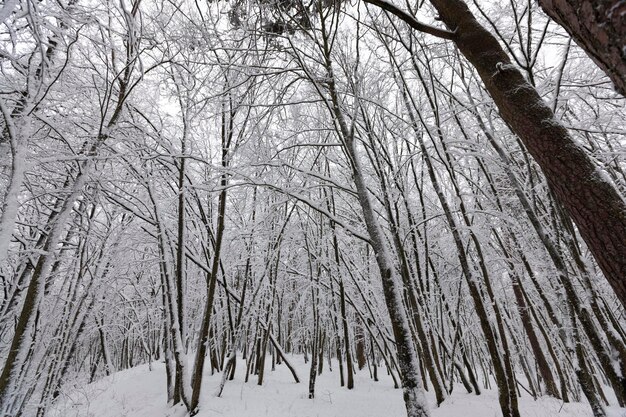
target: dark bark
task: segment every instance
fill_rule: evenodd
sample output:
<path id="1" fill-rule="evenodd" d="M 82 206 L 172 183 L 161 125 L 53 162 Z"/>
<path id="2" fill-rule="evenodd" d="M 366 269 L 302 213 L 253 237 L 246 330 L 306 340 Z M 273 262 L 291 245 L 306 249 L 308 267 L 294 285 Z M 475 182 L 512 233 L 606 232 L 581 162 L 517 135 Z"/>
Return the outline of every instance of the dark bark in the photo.
<path id="1" fill-rule="evenodd" d="M 181 336 L 184 345 L 186 336 L 184 290 L 185 258 L 184 256 L 185 244 L 185 192 L 184 188 L 185 174 L 185 159 L 184 155 L 186 151 L 186 143 L 185 138 L 187 128 L 185 118 L 183 116 L 183 137 L 181 147 L 181 154 L 183 155 L 180 159 L 178 182 L 178 211 L 176 265 L 176 293 L 178 310 L 177 313 Z"/>
<path id="2" fill-rule="evenodd" d="M 468 61 L 474 66 L 498 108 L 502 118 L 519 138 L 541 168 L 550 187 L 572 218 L 602 271 L 623 305 L 626 306 L 626 245 L 626 203 L 612 184 L 606 180 L 590 157 L 573 139 L 566 128 L 555 118 L 552 110 L 541 98 L 537 91 L 524 77 L 521 71 L 515 67 L 495 36 L 479 23 L 463 0 L 430 0 L 442 20 L 450 30 L 454 31 L 453 41 Z M 400 9 L 386 7 L 388 11 L 411 24 Z M 377 4 L 371 0 L 365 2 Z"/>
<path id="3" fill-rule="evenodd" d="M 46 272 L 50 266 L 52 255 L 46 255 L 39 258 L 33 271 L 24 300 L 11 343 L 0 378 L 0 411 L 4 411 L 13 399 L 12 385 L 16 377 L 23 359 L 19 357 L 22 352 L 31 348 L 25 346 L 31 342 L 29 335 L 35 322 L 35 311 L 43 291 Z M 54 229 L 63 227 L 54 223 L 59 222 L 60 213 L 67 212 L 70 205 L 69 198 L 58 204 L 54 213 L 50 217 L 49 221 L 54 222 L 49 235 L 61 233 Z M 49 253 L 58 243 L 58 239 L 48 238 L 43 248 L 44 253 Z"/>
<path id="4" fill-rule="evenodd" d="M 576 42 L 605 73 L 610 77 L 619 93 L 626 96 L 626 20 L 624 16 L 626 12 L 626 3 L 620 0 L 538 0 L 541 7 L 551 18 L 568 32 Z"/>
<path id="5" fill-rule="evenodd" d="M 225 187 L 228 183 L 228 174 L 222 174 L 220 180 L 220 184 L 223 188 L 218 197 L 218 208 L 217 229 L 211 270 L 208 276 L 209 284 L 207 290 L 207 296 L 200 335 L 194 365 L 192 380 L 192 395 L 190 403 L 190 409 L 193 414 L 197 412 L 202 383 L 202 376 L 207 347 L 209 342 L 208 338 L 218 272 L 220 261 L 221 245 L 225 227 L 225 217 L 227 192 Z M 228 122 L 228 129 L 227 131 L 226 109 L 222 114 L 222 148 L 221 163 L 224 168 L 228 166 L 229 154 L 229 149 L 232 138 L 233 109 L 231 107 Z"/>
<path id="6" fill-rule="evenodd" d="M 338 321 L 339 312 L 336 303 L 336 299 L 334 293 L 333 279 L 331 277 L 330 282 L 330 286 L 332 297 L 332 306 L 334 314 L 333 317 L 333 328 L 335 335 L 336 353 L 340 375 L 340 386 L 344 387 L 345 383 L 343 361 L 341 347 L 341 334 Z M 338 272 L 340 269 L 340 262 L 339 247 L 336 232 L 336 227 L 335 223 L 331 221 L 330 226 L 332 233 L 332 246 L 335 264 Z M 334 196 L 331 188 L 329 192 L 324 188 L 324 196 L 327 202 L 328 210 L 335 216 L 335 211 Z"/>
<path id="7" fill-rule="evenodd" d="M 177 324 L 180 330 L 181 337 L 184 347 L 185 343 L 184 300 L 184 289 L 183 285 L 185 260 L 184 256 L 185 236 L 185 201 L 184 188 L 185 166 L 185 158 L 181 157 L 179 170 L 178 185 L 178 214 L 177 237 L 176 266 L 176 279 L 175 284 L 177 293 L 170 295 L 177 298 Z M 175 382 L 174 393 L 174 403 L 176 404 L 181 396 L 182 384 L 187 383 L 177 376 Z M 181 365 L 177 361 L 176 366 L 176 376 L 182 375 Z M 181 153 L 184 154 L 185 148 L 184 133 Z"/>
<path id="8" fill-rule="evenodd" d="M 362 328 L 359 323 L 355 328 L 356 357 L 358 369 L 361 370 L 365 367 L 367 359 L 366 360 L 365 343 L 365 335 Z"/>
<path id="9" fill-rule="evenodd" d="M 313 286 L 311 290 L 312 295 L 313 313 L 313 321 L 312 344 L 312 349 L 310 370 L 309 381 L 309 386 L 308 399 L 314 399 L 315 395 L 315 385 L 317 373 L 317 363 L 319 356 L 318 350 L 322 350 L 319 344 L 318 330 L 319 324 L 319 317 L 316 302 L 317 298 Z"/>
<path id="10" fill-rule="evenodd" d="M 552 190 L 571 216 L 601 269 L 622 303 L 626 306 L 626 282 L 623 278 L 626 274 L 626 206 L 622 198 L 610 182 L 605 180 L 587 153 L 577 144 L 563 125 L 555 119 L 552 111 L 543 101 L 536 90 L 528 83 L 520 71 L 514 66 L 496 38 L 479 23 L 462 0 L 430 0 L 446 25 L 457 32 L 453 41 L 469 62 L 475 67 L 498 108 L 502 117 L 521 140 L 541 168 Z"/>
<path id="11" fill-rule="evenodd" d="M 318 367 L 317 371 L 318 375 L 321 375 L 323 371 L 324 355 L 324 345 L 326 341 L 326 337 L 325 331 L 321 330 L 320 329 L 319 334 L 318 363 Z"/>
<path id="12" fill-rule="evenodd" d="M 353 374 L 354 374 L 352 358 L 351 353 L 349 331 L 346 312 L 345 291 L 343 281 L 339 281 L 340 297 L 340 307 L 342 320 L 345 350 L 346 354 L 347 376 L 347 389 L 354 389 L 354 381 Z"/>

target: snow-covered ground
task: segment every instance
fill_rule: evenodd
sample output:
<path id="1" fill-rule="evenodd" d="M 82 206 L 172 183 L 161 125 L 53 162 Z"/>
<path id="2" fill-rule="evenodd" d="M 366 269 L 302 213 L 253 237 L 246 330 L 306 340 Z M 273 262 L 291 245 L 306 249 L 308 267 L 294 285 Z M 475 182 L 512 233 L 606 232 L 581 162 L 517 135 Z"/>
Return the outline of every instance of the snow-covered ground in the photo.
<path id="1" fill-rule="evenodd" d="M 387 376 L 385 370 L 379 368 L 380 382 L 374 382 L 369 376 L 367 368 L 357 373 L 353 391 L 339 386 L 339 374 L 337 368 L 330 373 L 326 362 L 324 371 L 317 379 L 315 400 L 308 399 L 308 383 L 309 365 L 305 364 L 302 357 L 295 356 L 291 358 L 303 382 L 296 384 L 285 365 L 278 365 L 275 371 L 270 371 L 268 366 L 264 386 L 257 386 L 257 376 L 251 375 L 248 383 L 244 383 L 245 362 L 239 359 L 236 379 L 228 382 L 221 398 L 215 397 L 215 391 L 220 381 L 220 375 L 206 375 L 199 417 L 375 417 L 406 417 L 401 390 L 393 388 L 391 378 Z M 172 408 L 166 404 L 165 369 L 163 363 L 153 363 L 151 372 L 147 364 L 120 372 L 81 389 L 76 389 L 72 394 L 61 399 L 52 415 L 58 417 L 180 417 L 185 415 L 183 408 Z M 458 385 L 452 394 L 438 409 L 435 405 L 434 396 L 428 393 L 433 417 L 501 417 L 495 391 L 486 391 L 481 395 L 468 394 Z M 524 417 L 574 417 L 591 416 L 591 411 L 587 404 L 574 403 L 566 404 L 554 399 L 544 398 L 534 401 L 528 394 L 520 397 L 520 411 Z M 626 417 L 626 411 L 614 407 L 609 410 L 610 417 Z"/>

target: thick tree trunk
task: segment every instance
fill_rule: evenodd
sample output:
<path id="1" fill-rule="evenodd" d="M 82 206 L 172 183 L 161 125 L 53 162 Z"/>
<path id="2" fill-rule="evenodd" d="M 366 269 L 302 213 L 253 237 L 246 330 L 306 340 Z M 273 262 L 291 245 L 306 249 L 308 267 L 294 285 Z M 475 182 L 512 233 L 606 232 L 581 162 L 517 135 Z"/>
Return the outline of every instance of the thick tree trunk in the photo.
<path id="1" fill-rule="evenodd" d="M 541 7 L 551 18 L 568 32 L 576 42 L 611 79 L 619 93 L 626 96 L 626 20 L 624 16 L 626 12 L 626 3 L 622 0 L 538 0 Z"/>
<path id="2" fill-rule="evenodd" d="M 554 116 L 553 112 L 515 66 L 494 35 L 478 22 L 463 0 L 430 0 L 444 22 L 454 33 L 439 33 L 435 30 L 425 30 L 425 32 L 453 40 L 463 55 L 476 69 L 498 108 L 503 119 L 518 136 L 535 160 L 540 165 L 549 185 L 574 221 L 602 271 L 623 305 L 626 306 L 626 282 L 623 278 L 626 274 L 626 202 L 611 183 L 595 165 L 587 153 L 576 143 L 567 130 Z M 413 18 L 389 3 L 378 0 L 365 0 L 391 12 L 418 30 L 422 30 Z"/>
<path id="3" fill-rule="evenodd" d="M 571 216 L 601 269 L 622 303 L 626 305 L 626 208 L 624 200 L 583 149 L 578 146 L 567 130 L 554 116 L 552 111 L 514 65 L 495 37 L 478 22 L 463 0 L 430 0 L 446 25 L 455 32 L 453 39 L 460 51 L 476 69 L 497 106 L 503 119 L 518 136 L 542 169 L 551 188 Z"/>

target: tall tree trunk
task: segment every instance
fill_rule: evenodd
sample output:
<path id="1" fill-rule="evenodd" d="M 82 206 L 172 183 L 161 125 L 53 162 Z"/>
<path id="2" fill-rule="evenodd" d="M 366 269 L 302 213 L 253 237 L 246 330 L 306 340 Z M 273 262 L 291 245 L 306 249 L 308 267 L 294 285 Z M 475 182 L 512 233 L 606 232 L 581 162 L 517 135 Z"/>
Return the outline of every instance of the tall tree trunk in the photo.
<path id="1" fill-rule="evenodd" d="M 185 315 L 184 298 L 184 286 L 185 258 L 184 254 L 185 248 L 185 195 L 184 191 L 185 169 L 185 146 L 186 122 L 183 122 L 184 126 L 179 170 L 178 185 L 178 214 L 177 237 L 175 294 L 169 296 L 177 298 L 177 323 L 183 344 L 184 349 L 186 345 L 186 328 L 184 316 Z M 187 382 L 182 381 L 180 377 L 175 379 L 175 398 L 179 398 L 182 388 L 182 384 Z M 181 364 L 176 362 L 176 375 L 182 375 Z M 185 121 L 185 116 L 182 117 Z"/>
<path id="2" fill-rule="evenodd" d="M 488 291 L 496 314 L 498 327 L 494 327 L 491 322 L 482 291 L 479 285 L 479 279 L 470 267 L 469 258 L 461 235 L 459 231 L 460 227 L 453 215 L 453 211 L 444 194 L 419 129 L 417 118 L 421 114 L 413 112 L 417 107 L 409 92 L 404 89 L 403 94 L 406 109 L 408 113 L 424 159 L 431 182 L 442 208 L 450 229 L 455 245 L 458 259 L 472 298 L 487 345 L 494 370 L 494 374 L 498 388 L 499 400 L 504 417 L 518 417 L 517 399 L 514 395 L 515 389 L 515 381 L 511 378 L 512 370 L 507 359 L 508 355 L 507 348 L 502 356 L 501 347 L 506 348 L 506 336 L 502 330 L 502 325 L 497 303 L 492 296 L 492 292 Z M 489 280 L 483 260 L 479 264 L 486 285 L 489 285 Z M 480 246 L 472 233 L 474 246 L 481 260 Z M 468 223 L 467 219 L 464 215 L 464 221 Z M 407 84 L 403 82 L 402 89 Z"/>
<path id="3" fill-rule="evenodd" d="M 344 340 L 344 344 L 346 356 L 347 386 L 348 389 L 354 389 L 354 376 L 353 363 L 351 351 L 351 347 L 347 317 L 346 310 L 346 298 L 344 285 L 342 280 L 339 281 L 340 299 L 340 305 Z"/>
<path id="4" fill-rule="evenodd" d="M 365 180 L 360 160 L 357 152 L 353 129 L 349 128 L 340 107 L 340 101 L 334 83 L 334 79 L 330 57 L 329 35 L 324 26 L 322 29 L 324 46 L 325 64 L 328 77 L 328 88 L 331 98 L 331 108 L 338 126 L 338 132 L 343 140 L 344 148 L 351 162 L 353 177 L 364 219 L 370 238 L 370 243 L 374 251 L 382 281 L 384 296 L 391 322 L 398 355 L 399 369 L 402 381 L 404 399 L 408 417 L 424 417 L 429 416 L 428 408 L 421 381 L 416 349 L 412 339 L 410 327 L 401 292 L 401 280 L 391 260 L 390 250 L 385 241 L 382 230 L 378 222 L 378 217 L 373 207 Z"/>
<path id="5" fill-rule="evenodd" d="M 623 305 L 626 307 L 626 261 L 626 202 L 612 184 L 608 181 L 583 148 L 578 145 L 563 125 L 556 119 L 552 110 L 542 99 L 537 91 L 524 77 L 520 70 L 515 67 L 495 36 L 479 23 L 463 0 L 429 0 L 451 32 L 445 32 L 429 27 L 425 28 L 408 14 L 383 0 L 364 0 L 389 11 L 419 30 L 452 40 L 470 63 L 474 66 L 498 108 L 502 118 L 518 136 L 542 170 L 550 187 L 577 225 L 582 236 L 602 271 Z"/>
<path id="6" fill-rule="evenodd" d="M 225 220 L 228 174 L 222 173 L 220 180 L 221 189 L 218 199 L 217 228 L 211 270 L 208 276 L 207 296 L 194 364 L 192 380 L 192 394 L 190 404 L 190 411 L 195 414 L 198 410 L 198 406 L 202 384 L 202 378 L 206 353 L 209 342 L 209 334 L 217 277 L 219 271 L 221 248 L 225 226 Z M 221 158 L 221 164 L 224 169 L 228 166 L 230 144 L 232 139 L 233 110 L 231 107 L 229 112 L 230 116 L 227 123 L 226 116 L 227 112 L 223 108 L 222 115 L 221 138 L 222 149 Z"/>
<path id="7" fill-rule="evenodd" d="M 574 140 L 564 126 L 556 119 L 552 111 L 514 65 L 495 37 L 478 22 L 463 0 L 430 0 L 446 25 L 455 32 L 454 41 L 462 53 L 475 67 L 498 108 L 502 117 L 521 140 L 542 169 L 551 188 L 576 223 L 583 237 L 603 272 L 624 306 L 626 306 L 626 258 L 626 204 L 612 184 L 606 180 L 589 156 Z"/>

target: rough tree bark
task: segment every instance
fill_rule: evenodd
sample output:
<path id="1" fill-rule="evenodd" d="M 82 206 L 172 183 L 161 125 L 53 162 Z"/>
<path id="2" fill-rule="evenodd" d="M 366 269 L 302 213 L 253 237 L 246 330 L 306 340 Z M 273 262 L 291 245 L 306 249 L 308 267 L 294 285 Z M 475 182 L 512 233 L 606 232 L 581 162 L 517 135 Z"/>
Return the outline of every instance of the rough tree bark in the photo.
<path id="1" fill-rule="evenodd" d="M 467 60 L 474 66 L 499 110 L 501 116 L 513 132 L 517 134 L 531 155 L 541 168 L 550 187 L 575 222 L 582 236 L 602 271 L 623 305 L 626 306 L 626 208 L 626 202 L 613 185 L 594 163 L 584 149 L 577 144 L 568 131 L 554 116 L 553 111 L 542 99 L 537 91 L 524 77 L 521 71 L 514 65 L 494 35 L 481 25 L 463 0 L 430 0 L 442 20 L 450 30 L 446 31 L 422 24 L 385 0 L 364 0 L 394 14 L 415 29 L 442 38 L 452 40 Z"/>
<path id="2" fill-rule="evenodd" d="M 626 17 L 626 3 L 622 0 L 539 0 L 539 4 L 546 13 L 569 33 L 576 42 L 611 79 L 619 93 L 626 96 Z"/>

